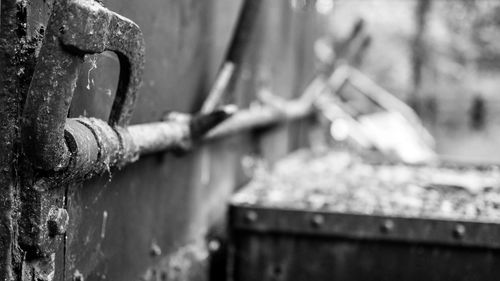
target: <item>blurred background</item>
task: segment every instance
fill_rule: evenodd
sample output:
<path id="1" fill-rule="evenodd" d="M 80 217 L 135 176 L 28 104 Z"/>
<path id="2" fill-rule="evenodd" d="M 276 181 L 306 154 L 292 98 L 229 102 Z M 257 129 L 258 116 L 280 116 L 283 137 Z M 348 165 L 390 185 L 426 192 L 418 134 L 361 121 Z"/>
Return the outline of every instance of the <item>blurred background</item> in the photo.
<path id="1" fill-rule="evenodd" d="M 342 47 L 339 42 L 344 42 L 357 22 L 362 20 L 370 36 L 363 52 L 351 62 L 380 85 L 412 106 L 422 119 L 426 127 L 435 136 L 438 153 L 450 158 L 475 162 L 499 162 L 500 128 L 499 124 L 500 112 L 500 43 L 498 39 L 500 32 L 500 1 L 478 0 L 437 1 L 425 0 L 369 0 L 357 1 L 338 0 L 334 1 L 318 1 L 326 4 L 316 6 L 330 9 L 328 19 L 328 33 L 335 43 L 337 49 Z"/>

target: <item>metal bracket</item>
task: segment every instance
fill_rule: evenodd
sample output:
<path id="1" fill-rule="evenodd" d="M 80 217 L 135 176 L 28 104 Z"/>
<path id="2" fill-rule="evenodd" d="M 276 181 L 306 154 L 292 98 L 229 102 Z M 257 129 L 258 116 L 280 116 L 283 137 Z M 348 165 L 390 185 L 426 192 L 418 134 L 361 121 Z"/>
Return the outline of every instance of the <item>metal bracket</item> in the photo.
<path id="1" fill-rule="evenodd" d="M 45 37 L 31 83 L 23 114 L 22 138 L 24 151 L 35 168 L 42 170 L 44 175 L 54 175 L 58 178 L 72 179 L 89 173 L 111 161 L 117 161 L 111 157 L 130 158 L 134 155 L 123 155 L 132 149 L 133 144 L 124 126 L 128 125 L 142 80 L 145 47 L 142 32 L 135 23 L 103 7 L 93 0 L 61 0 L 54 2 Z M 35 257 L 44 257 L 56 250 L 61 241 L 70 217 L 63 208 L 61 191 L 49 191 L 56 184 L 47 176 L 35 180 L 34 185 L 25 187 L 20 230 L 22 247 Z M 120 60 L 120 78 L 117 92 L 108 121 L 86 118 L 67 119 L 80 66 L 86 54 L 101 53 L 105 51 L 114 51 Z"/>
<path id="2" fill-rule="evenodd" d="M 84 55 L 112 51 L 117 54 L 120 62 L 120 78 L 117 92 L 108 123 L 112 126 L 127 126 L 136 100 L 138 89 L 142 82 L 142 75 L 144 64 L 144 40 L 140 28 L 132 21 L 109 10 L 92 0 L 71 0 L 67 1 L 55 1 L 38 62 L 31 83 L 24 111 L 24 122 L 22 130 L 24 149 L 33 162 L 36 168 L 51 171 L 62 170 L 67 167 L 70 161 L 70 152 L 65 139 L 65 128 L 68 135 L 75 129 L 66 127 L 74 125 L 66 121 L 77 79 L 79 67 L 83 62 Z"/>

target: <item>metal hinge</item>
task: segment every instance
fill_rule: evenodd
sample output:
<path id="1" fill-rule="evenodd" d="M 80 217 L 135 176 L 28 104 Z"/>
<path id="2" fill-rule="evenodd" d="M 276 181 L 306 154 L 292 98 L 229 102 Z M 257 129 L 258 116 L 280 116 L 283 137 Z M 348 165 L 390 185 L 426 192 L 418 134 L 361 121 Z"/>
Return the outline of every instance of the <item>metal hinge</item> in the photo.
<path id="1" fill-rule="evenodd" d="M 108 170 L 114 166 L 122 166 L 136 160 L 140 154 L 150 153 L 164 150 L 189 149 L 194 141 L 201 138 L 212 128 L 230 116 L 235 111 L 228 107 L 192 117 L 187 114 L 172 114 L 165 120 L 153 123 L 128 126 L 141 84 L 145 58 L 145 49 L 143 36 L 139 26 L 130 20 L 103 7 L 93 0 L 70 0 L 66 1 L 55 1 L 39 57 L 30 86 L 23 114 L 22 141 L 25 155 L 39 175 L 25 191 L 21 223 L 21 245 L 35 256 L 43 256 L 54 252 L 66 227 L 68 216 L 62 205 L 62 194 L 57 189 L 65 184 L 84 179 Z M 118 88 L 108 121 L 92 118 L 67 118 L 80 67 L 85 55 L 105 52 L 110 51 L 117 53 L 120 63 L 120 74 Z"/>
<path id="2" fill-rule="evenodd" d="M 241 131 L 270 125 L 292 119 L 302 118 L 312 113 L 312 103 L 309 98 L 285 102 L 278 107 L 266 105 L 241 111 L 228 122 L 211 130 L 236 112 L 235 107 L 231 106 L 213 109 L 220 98 L 218 91 L 226 91 L 228 80 L 222 71 L 212 93 L 207 106 L 197 115 L 175 113 L 158 122 L 128 126 L 142 80 L 145 51 L 143 35 L 139 27 L 131 21 L 109 10 L 92 0 L 55 1 L 28 94 L 23 114 L 22 139 L 24 152 L 27 160 L 34 167 L 36 176 L 32 183 L 27 183 L 24 191 L 21 224 L 20 222 L 21 246 L 34 256 L 47 256 L 55 251 L 65 231 L 69 217 L 64 208 L 64 196 L 58 187 L 107 171 L 114 166 L 122 166 L 138 159 L 139 155 L 163 151 L 186 151 L 199 141 L 217 138 Z M 108 121 L 92 118 L 67 118 L 77 80 L 78 70 L 86 54 L 100 53 L 111 50 L 117 54 L 120 62 L 120 75 L 118 88 Z M 241 19 L 244 23 L 238 24 L 237 32 L 245 33 L 247 28 L 253 24 L 246 22 L 254 17 L 261 0 L 248 0 L 246 5 L 254 8 L 245 10 Z M 242 55 L 243 37 L 239 36 L 234 41 L 230 49 L 241 50 L 229 54 L 227 60 L 233 64 L 240 62 L 233 57 Z"/>
<path id="3" fill-rule="evenodd" d="M 33 185 L 25 190 L 21 222 L 21 245 L 30 252 L 30 256 L 46 256 L 57 248 L 68 222 L 68 213 L 62 208 L 63 200 L 60 192 L 47 192 L 58 185 L 48 180 L 52 177 L 70 179 L 90 174 L 96 165 L 115 159 L 103 160 L 106 147 L 97 141 L 96 130 L 103 130 L 109 141 L 114 141 L 119 149 L 123 144 L 117 131 L 110 129 L 114 126 L 126 127 L 132 113 L 142 79 L 145 49 L 143 35 L 138 25 L 126 18 L 103 7 L 94 0 L 71 0 L 67 1 L 54 1 L 53 7 L 38 60 L 30 86 L 23 114 L 22 138 L 24 152 L 35 168 L 44 172 L 44 176 L 36 179 Z M 90 119 L 67 119 L 67 117 L 80 67 L 86 54 L 94 54 L 113 50 L 120 60 L 120 78 L 117 92 L 108 122 Z"/>

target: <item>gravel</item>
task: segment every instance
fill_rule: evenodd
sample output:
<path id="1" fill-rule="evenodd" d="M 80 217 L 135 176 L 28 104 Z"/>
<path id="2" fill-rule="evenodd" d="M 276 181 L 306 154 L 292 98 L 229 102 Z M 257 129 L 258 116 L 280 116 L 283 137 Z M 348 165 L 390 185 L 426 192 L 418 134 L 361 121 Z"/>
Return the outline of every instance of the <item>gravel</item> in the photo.
<path id="1" fill-rule="evenodd" d="M 328 151 L 317 153 L 309 151 L 299 151 L 278 162 L 272 169 L 261 163 L 255 170 L 253 180 L 242 190 L 233 197 L 233 203 L 263 207 L 368 214 L 426 218 L 438 218 L 462 220 L 500 221 L 500 169 L 496 167 L 484 167 L 480 169 L 473 167 L 411 166 L 400 164 L 374 164 L 358 156 L 345 151 Z"/>

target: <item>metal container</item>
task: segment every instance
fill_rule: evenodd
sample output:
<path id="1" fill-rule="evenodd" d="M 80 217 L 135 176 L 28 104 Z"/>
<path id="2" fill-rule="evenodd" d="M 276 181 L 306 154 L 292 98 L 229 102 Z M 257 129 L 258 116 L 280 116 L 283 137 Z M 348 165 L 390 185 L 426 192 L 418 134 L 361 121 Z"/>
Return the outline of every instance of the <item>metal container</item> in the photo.
<path id="1" fill-rule="evenodd" d="M 236 203 L 231 206 L 230 226 L 232 234 L 231 272 L 236 281 L 256 280 L 428 280 L 500 280 L 500 224 L 496 223 L 382 216 L 329 212 L 318 212 L 296 209 L 286 209 L 259 207 Z"/>

